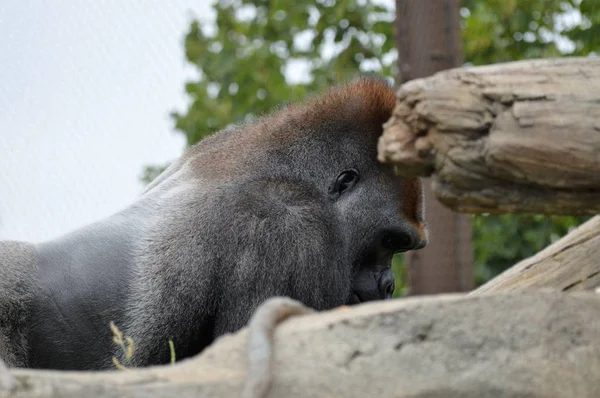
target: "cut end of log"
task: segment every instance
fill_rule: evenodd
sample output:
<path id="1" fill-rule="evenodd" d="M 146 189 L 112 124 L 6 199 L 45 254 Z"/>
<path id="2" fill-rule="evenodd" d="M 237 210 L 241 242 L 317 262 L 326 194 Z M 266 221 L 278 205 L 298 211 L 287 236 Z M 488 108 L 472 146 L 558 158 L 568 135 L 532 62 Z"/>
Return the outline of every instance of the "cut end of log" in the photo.
<path id="1" fill-rule="evenodd" d="M 507 212 L 585 215 L 600 213 L 600 137 L 598 133 L 600 116 L 600 58 L 581 57 L 512 62 L 481 67 L 461 68 L 444 71 L 427 78 L 410 81 L 400 87 L 397 94 L 397 105 L 390 120 L 384 126 L 384 132 L 378 143 L 378 160 L 396 165 L 398 174 L 407 177 L 432 176 L 432 191 L 442 203 L 456 211 L 474 213 L 480 212 L 501 213 Z"/>
<path id="2" fill-rule="evenodd" d="M 378 144 L 378 160 L 383 163 L 392 163 L 396 165 L 397 173 L 405 177 L 428 176 L 433 172 L 434 168 L 432 163 L 433 159 L 431 152 L 433 147 L 426 137 L 417 137 L 411 130 L 409 126 L 394 116 L 384 126 L 385 132 L 380 138 Z"/>

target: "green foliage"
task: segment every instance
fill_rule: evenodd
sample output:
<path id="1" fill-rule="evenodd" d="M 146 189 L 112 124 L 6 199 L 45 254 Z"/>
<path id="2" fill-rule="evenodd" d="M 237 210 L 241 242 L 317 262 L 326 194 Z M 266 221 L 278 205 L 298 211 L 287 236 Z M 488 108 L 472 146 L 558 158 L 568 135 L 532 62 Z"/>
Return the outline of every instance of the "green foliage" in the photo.
<path id="1" fill-rule="evenodd" d="M 392 263 L 392 270 L 395 276 L 395 282 L 396 288 L 393 295 L 394 298 L 402 297 L 406 295 L 408 285 L 407 270 L 405 266 L 404 254 L 400 253 L 394 256 Z"/>
<path id="2" fill-rule="evenodd" d="M 479 65 L 524 59 L 562 56 L 556 44 L 557 40 L 563 43 L 568 43 L 568 39 L 572 40 L 570 55 L 587 55 L 600 49 L 600 0 L 491 0 L 487 1 L 473 0 L 465 0 L 464 4 L 462 25 L 463 33 L 463 50 L 467 61 L 475 65 Z M 577 23 L 580 14 L 582 23 Z"/>
<path id="3" fill-rule="evenodd" d="M 271 110 L 284 103 L 301 99 L 309 93 L 356 75 L 366 60 L 371 60 L 380 74 L 391 77 L 394 57 L 383 63 L 384 54 L 395 51 L 391 33 L 393 12 L 373 3 L 355 0 L 322 1 L 292 0 L 231 0 L 217 2 L 214 6 L 216 13 L 216 29 L 212 32 L 197 21 L 193 22 L 185 38 L 186 59 L 196 66 L 199 72 L 199 78 L 185 85 L 192 102 L 187 112 L 173 114 L 176 128 L 184 133 L 190 145 L 230 124 L 252 119 Z M 306 69 L 306 80 L 301 82 L 291 82 L 286 79 L 285 70 L 296 65 Z"/>
<path id="4" fill-rule="evenodd" d="M 564 11 L 567 5 L 575 6 L 574 1 L 554 0 L 492 0 L 486 1 L 468 0 L 463 3 L 467 11 L 463 10 L 463 50 L 465 54 L 465 59 L 476 65 L 510 61 L 529 58 L 555 57 L 560 55 L 554 42 L 550 41 L 551 33 L 557 31 L 556 15 Z"/>
<path id="5" fill-rule="evenodd" d="M 576 25 L 569 29 L 563 34 L 567 37 L 575 43 L 575 54 L 586 55 L 593 53 L 597 55 L 600 53 L 600 0 L 584 0 L 580 2 L 579 8 L 583 18 L 582 23 Z"/>
<path id="6" fill-rule="evenodd" d="M 583 217 L 564 217 L 537 215 L 522 216 L 507 214 L 505 215 L 478 215 L 473 218 L 473 241 L 476 261 L 475 270 L 476 284 L 481 284 L 500 273 L 510 266 L 524 258 L 531 256 L 549 244 L 553 242 L 587 219 Z"/>
<path id="7" fill-rule="evenodd" d="M 350 79 L 361 72 L 372 71 L 391 79 L 396 73 L 396 53 L 394 39 L 394 12 L 370 0 L 224 0 L 215 2 L 216 28 L 194 20 L 185 38 L 185 53 L 188 61 L 198 69 L 198 79 L 187 83 L 185 88 L 191 100 L 188 111 L 172 114 L 177 129 L 183 133 L 190 145 L 230 124 L 250 120 L 287 102 L 298 100 L 333 83 Z M 584 55 L 598 50 L 600 43 L 600 0 L 464 0 L 461 21 L 465 61 L 476 65 L 530 58 L 561 55 L 554 40 L 558 36 L 572 40 L 574 44 L 573 54 Z M 534 253 L 578 224 L 582 219 L 569 217 L 521 216 L 512 215 L 491 216 L 474 216 L 474 244 L 478 282 L 482 282 L 523 258 Z M 398 277 L 396 295 L 402 295 L 405 278 L 402 256 L 396 256 L 392 265 Z M 581 24 L 566 24 L 561 15 L 579 9 L 584 20 Z M 285 72 L 295 67 L 303 69 L 303 78 L 291 81 Z M 145 181 L 153 179 L 163 168 L 156 167 L 146 170 Z"/>

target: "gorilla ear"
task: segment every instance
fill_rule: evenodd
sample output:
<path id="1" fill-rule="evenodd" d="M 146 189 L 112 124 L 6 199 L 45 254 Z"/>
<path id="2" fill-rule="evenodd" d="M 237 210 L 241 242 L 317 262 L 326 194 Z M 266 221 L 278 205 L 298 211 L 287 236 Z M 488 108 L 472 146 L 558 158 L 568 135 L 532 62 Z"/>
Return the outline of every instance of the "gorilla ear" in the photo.
<path id="1" fill-rule="evenodd" d="M 343 171 L 338 175 L 330 186 L 328 193 L 333 199 L 337 199 L 343 193 L 349 190 L 355 186 L 359 179 L 359 175 L 357 170 L 353 169 L 348 169 Z"/>

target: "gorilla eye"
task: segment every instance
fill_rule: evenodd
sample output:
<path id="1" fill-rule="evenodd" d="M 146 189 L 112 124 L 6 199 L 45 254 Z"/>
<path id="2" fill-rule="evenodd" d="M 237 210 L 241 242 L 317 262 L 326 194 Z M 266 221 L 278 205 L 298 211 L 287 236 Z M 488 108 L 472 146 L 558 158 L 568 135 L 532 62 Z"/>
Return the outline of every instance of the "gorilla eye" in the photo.
<path id="1" fill-rule="evenodd" d="M 329 190 L 330 195 L 336 198 L 340 196 L 344 192 L 351 188 L 358 182 L 359 176 L 358 171 L 354 169 L 349 169 L 341 172 L 336 178 L 334 182 L 330 185 Z"/>

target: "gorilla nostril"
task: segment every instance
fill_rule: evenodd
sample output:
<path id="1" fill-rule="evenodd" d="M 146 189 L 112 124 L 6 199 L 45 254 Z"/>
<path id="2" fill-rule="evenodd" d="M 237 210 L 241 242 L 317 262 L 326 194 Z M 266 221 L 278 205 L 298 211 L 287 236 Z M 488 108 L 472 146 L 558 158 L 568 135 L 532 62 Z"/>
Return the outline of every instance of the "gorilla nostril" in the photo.
<path id="1" fill-rule="evenodd" d="M 410 234 L 403 232 L 386 232 L 382 239 L 381 244 L 384 249 L 392 251 L 407 250 L 411 249 L 414 245 L 413 240 Z"/>

